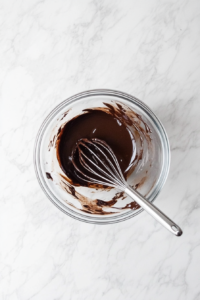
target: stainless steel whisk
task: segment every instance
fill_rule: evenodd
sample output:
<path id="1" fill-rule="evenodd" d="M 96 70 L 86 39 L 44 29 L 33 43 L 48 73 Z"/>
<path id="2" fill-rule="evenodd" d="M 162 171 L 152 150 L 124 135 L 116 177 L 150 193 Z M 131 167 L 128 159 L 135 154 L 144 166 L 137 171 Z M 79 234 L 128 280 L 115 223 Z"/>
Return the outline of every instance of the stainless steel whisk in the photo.
<path id="1" fill-rule="evenodd" d="M 146 211 L 157 220 L 161 224 L 172 233 L 177 236 L 183 235 L 181 228 L 170 219 L 153 204 L 145 199 L 141 194 L 128 185 L 123 175 L 117 159 L 111 148 L 103 141 L 95 138 L 90 140 L 84 138 L 79 140 L 72 154 L 72 162 L 75 168 L 76 172 L 76 176 L 82 180 L 90 183 L 99 184 L 116 188 L 124 192 L 128 195 L 135 201 Z M 75 157 L 76 151 L 78 151 L 78 165 L 77 163 Z"/>

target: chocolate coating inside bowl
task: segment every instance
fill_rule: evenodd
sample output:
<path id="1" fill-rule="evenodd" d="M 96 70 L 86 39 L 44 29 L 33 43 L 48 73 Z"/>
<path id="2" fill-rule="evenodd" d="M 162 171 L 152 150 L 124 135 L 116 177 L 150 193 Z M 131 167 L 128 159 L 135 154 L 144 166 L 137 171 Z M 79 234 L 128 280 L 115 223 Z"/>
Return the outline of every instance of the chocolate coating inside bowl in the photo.
<path id="1" fill-rule="evenodd" d="M 72 152 L 77 143 L 80 139 L 85 138 L 89 139 L 96 138 L 105 141 L 112 149 L 117 158 L 123 174 L 125 178 L 126 178 L 132 166 L 136 156 L 136 143 L 135 138 L 132 133 L 127 122 L 124 122 L 114 114 L 110 114 L 104 111 L 100 110 L 87 110 L 83 114 L 78 116 L 66 123 L 60 132 L 57 147 L 57 157 L 61 167 L 63 171 L 71 181 L 72 184 L 76 185 L 87 186 L 91 185 L 77 177 L 74 167 L 72 163 Z"/>
<path id="2" fill-rule="evenodd" d="M 140 207 L 135 201 L 129 202 L 124 193 L 117 191 L 111 199 L 98 194 L 98 198 L 94 199 L 94 197 L 85 195 L 80 190 L 75 188 L 77 186 L 86 186 L 90 188 L 99 188 L 103 191 L 111 188 L 104 185 L 93 184 L 80 180 L 76 175 L 75 169 L 72 162 L 72 157 L 80 144 L 80 140 L 85 138 L 89 140 L 94 139 L 102 140 L 112 148 L 122 170 L 123 174 L 129 185 L 136 189 L 142 189 L 151 176 L 151 171 L 153 160 L 155 157 L 152 131 L 146 118 L 123 103 L 112 101 L 108 103 L 103 102 L 100 107 L 94 107 L 82 110 L 78 109 L 79 115 L 75 114 L 72 108 L 64 112 L 57 120 L 59 122 L 53 131 L 48 146 L 48 150 L 52 156 L 52 161 L 51 170 L 47 169 L 46 177 L 63 190 L 72 196 L 75 201 L 64 199 L 70 206 L 89 214 L 105 215 L 118 213 L 128 209 L 136 210 Z M 151 180 L 151 186 L 147 185 L 148 189 L 143 192 L 144 197 L 156 182 Z M 76 164 L 80 157 L 74 157 Z M 81 206 L 77 207 L 77 201 L 78 201 Z M 94 190 L 90 192 L 94 194 Z M 77 107 L 74 107 L 75 112 Z"/>

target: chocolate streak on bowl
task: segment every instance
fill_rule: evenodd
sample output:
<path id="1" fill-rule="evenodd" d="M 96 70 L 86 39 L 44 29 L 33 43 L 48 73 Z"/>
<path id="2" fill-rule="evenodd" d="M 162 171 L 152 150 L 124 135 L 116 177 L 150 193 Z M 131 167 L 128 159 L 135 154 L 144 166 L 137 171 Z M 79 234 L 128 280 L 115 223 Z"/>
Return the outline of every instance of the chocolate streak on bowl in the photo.
<path id="1" fill-rule="evenodd" d="M 46 175 L 47 179 L 51 179 L 53 182 L 53 179 L 50 173 L 48 172 L 46 172 Z"/>
<path id="2" fill-rule="evenodd" d="M 104 102 L 105 107 L 99 107 L 83 110 L 83 114 L 77 116 L 61 125 L 57 132 L 53 141 L 56 152 L 56 156 L 60 167 L 64 174 L 59 174 L 61 179 L 60 184 L 63 189 L 77 199 L 81 205 L 81 210 L 87 213 L 94 214 L 112 214 L 123 209 L 138 209 L 139 205 L 134 201 L 122 207 L 114 207 L 120 197 L 122 200 L 126 198 L 123 193 L 116 193 L 112 200 L 108 201 L 104 201 L 99 199 L 93 200 L 86 197 L 76 191 L 74 186 L 86 186 L 90 188 L 101 189 L 106 190 L 111 188 L 95 184 L 84 184 L 69 174 L 63 165 L 60 153 L 60 146 L 62 141 L 62 137 L 64 137 L 65 130 L 69 124 L 73 124 L 79 117 L 86 118 L 90 115 L 95 114 L 100 116 L 100 112 L 109 116 L 116 122 L 122 126 L 125 133 L 125 130 L 131 134 L 133 138 L 131 152 L 133 159 L 130 161 L 130 153 L 123 170 L 123 173 L 126 179 L 132 174 L 134 170 L 137 172 L 137 168 L 142 160 L 143 158 L 145 147 L 149 149 L 151 148 L 151 130 L 149 127 L 140 115 L 133 111 L 127 106 L 114 102 L 113 105 Z M 140 188 L 144 183 L 147 178 L 143 176 L 135 186 L 135 188 Z M 102 210 L 110 207 L 116 210 L 116 212 Z M 73 204 L 67 201 L 69 205 L 73 206 L 77 209 Z M 149 168 L 151 165 L 151 160 L 149 163 Z M 102 137 L 96 136 L 98 138 L 103 139 Z M 110 145 L 114 152 L 115 149 Z M 115 138 L 119 138 L 117 134 Z M 109 144 L 109 140 L 105 142 Z M 119 160 L 119 152 L 117 156 Z M 84 135 L 79 138 L 85 137 Z"/>
<path id="3" fill-rule="evenodd" d="M 62 181 L 61 184 L 62 189 L 71 194 L 74 198 L 78 200 L 82 207 L 80 210 L 86 213 L 92 214 L 105 215 L 118 213 L 117 209 L 118 210 L 130 208 L 134 210 L 138 209 L 140 206 L 134 201 L 128 204 L 124 207 L 113 207 L 117 202 L 119 198 L 123 197 L 124 196 L 124 192 L 117 193 L 110 201 L 105 201 L 98 199 L 93 200 L 86 197 L 77 192 L 73 186 L 66 182 Z M 106 211 L 102 209 L 107 208 L 111 207 L 117 210 L 114 212 Z M 73 204 L 66 200 L 66 201 L 69 205 L 74 207 L 77 209 Z"/>

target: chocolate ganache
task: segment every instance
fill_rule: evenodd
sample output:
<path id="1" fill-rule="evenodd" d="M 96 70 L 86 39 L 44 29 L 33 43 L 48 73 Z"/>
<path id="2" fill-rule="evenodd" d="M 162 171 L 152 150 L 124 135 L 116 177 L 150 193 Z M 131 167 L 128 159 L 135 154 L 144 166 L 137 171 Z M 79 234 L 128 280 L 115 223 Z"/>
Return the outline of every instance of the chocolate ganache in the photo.
<path id="1" fill-rule="evenodd" d="M 57 154 L 61 167 L 63 171 L 71 181 L 75 185 L 90 186 L 90 184 L 80 179 L 76 174 L 74 167 L 72 163 L 72 153 L 73 149 L 77 143 L 80 139 L 85 138 L 89 139 L 96 138 L 100 139 L 106 142 L 112 149 L 117 158 L 123 174 L 125 179 L 132 165 L 135 158 L 136 152 L 136 145 L 134 137 L 130 130 L 127 126 L 114 116 L 103 111 L 93 110 L 87 110 L 85 114 L 80 115 L 77 117 L 69 121 L 64 127 L 62 131 L 58 145 L 58 149 Z"/>

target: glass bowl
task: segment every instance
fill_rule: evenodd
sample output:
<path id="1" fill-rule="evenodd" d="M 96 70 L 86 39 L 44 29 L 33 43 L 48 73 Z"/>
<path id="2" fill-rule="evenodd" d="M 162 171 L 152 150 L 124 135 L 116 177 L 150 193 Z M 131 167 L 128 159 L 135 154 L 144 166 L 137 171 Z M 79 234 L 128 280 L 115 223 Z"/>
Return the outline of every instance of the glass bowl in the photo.
<path id="1" fill-rule="evenodd" d="M 109 224 L 124 221 L 137 215 L 144 209 L 140 208 L 134 210 L 128 209 L 111 214 L 105 215 L 88 214 L 80 210 L 78 201 L 71 195 L 61 189 L 59 185 L 57 174 L 62 172 L 56 159 L 55 150 L 51 150 L 51 145 L 54 137 L 60 126 L 81 113 L 85 109 L 97 107 L 103 107 L 105 102 L 110 104 L 113 103 L 119 103 L 128 107 L 141 116 L 152 130 L 153 137 L 152 141 L 153 153 L 153 164 L 148 176 L 148 180 L 137 190 L 145 196 L 148 201 L 153 202 L 161 190 L 167 178 L 170 164 L 170 151 L 169 142 L 164 127 L 155 115 L 143 102 L 132 96 L 122 92 L 118 91 L 102 89 L 97 89 L 83 92 L 73 96 L 60 103 L 46 118 L 42 124 L 38 132 L 35 143 L 34 152 L 34 163 L 36 175 L 39 183 L 42 189 L 51 202 L 67 215 L 81 221 L 97 224 Z M 114 189 L 106 190 L 97 190 L 85 187 L 76 187 L 80 194 L 91 199 L 101 199 L 108 202 L 118 191 Z M 145 166 L 142 166 L 137 174 L 132 174 L 129 180 L 135 180 L 144 170 Z M 128 197 L 124 199 L 118 201 L 130 202 Z M 53 176 L 53 180 L 47 176 L 47 172 Z M 73 206 L 68 204 L 73 202 Z"/>

